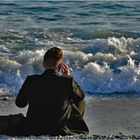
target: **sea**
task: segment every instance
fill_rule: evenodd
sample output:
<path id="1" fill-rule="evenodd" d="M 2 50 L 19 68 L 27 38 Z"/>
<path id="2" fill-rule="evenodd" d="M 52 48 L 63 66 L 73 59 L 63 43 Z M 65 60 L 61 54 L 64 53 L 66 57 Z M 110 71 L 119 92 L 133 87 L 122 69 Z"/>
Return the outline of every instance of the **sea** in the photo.
<path id="1" fill-rule="evenodd" d="M 16 96 L 26 77 L 33 74 L 41 74 L 44 70 L 42 64 L 42 59 L 45 52 L 52 47 L 61 47 L 64 51 L 64 56 L 63 61 L 69 66 L 71 73 L 76 81 L 78 82 L 87 97 L 96 96 L 140 96 L 140 1 L 133 1 L 95 0 L 77 0 L 73 1 L 65 0 L 48 0 L 0 0 L 0 97 L 7 96 Z"/>

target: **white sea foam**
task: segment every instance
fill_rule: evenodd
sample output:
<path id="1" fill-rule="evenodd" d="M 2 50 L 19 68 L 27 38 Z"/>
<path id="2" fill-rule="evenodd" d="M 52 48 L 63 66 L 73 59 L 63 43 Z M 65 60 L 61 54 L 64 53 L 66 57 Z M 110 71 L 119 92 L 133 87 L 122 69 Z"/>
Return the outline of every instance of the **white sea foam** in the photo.
<path id="1" fill-rule="evenodd" d="M 5 44 L 0 46 L 0 90 L 1 94 L 3 93 L 8 94 L 13 94 L 11 95 L 17 94 L 19 89 L 26 78 L 28 74 L 29 75 L 43 72 L 42 61 L 43 55 L 48 47 L 56 46 L 61 46 L 64 50 L 64 62 L 67 63 L 70 68 L 72 74 L 76 80 L 81 86 L 85 92 L 92 94 L 100 94 L 98 93 L 107 94 L 117 92 L 131 92 L 140 93 L 140 63 L 139 65 L 140 59 L 140 38 L 132 39 L 134 38 L 130 38 L 120 37 L 122 38 L 109 37 L 106 39 L 100 39 L 82 40 L 75 37 L 74 38 L 66 36 L 67 39 L 64 42 L 65 36 L 59 40 L 60 36 L 55 36 L 54 40 L 44 40 L 36 38 L 31 38 L 26 31 L 26 38 L 30 38 L 30 42 L 31 41 L 35 40 L 35 44 L 36 44 L 35 48 L 29 47 L 21 50 L 13 40 L 15 47 L 8 48 L 9 44 Z M 14 32 L 12 30 L 12 35 Z M 21 40 L 24 38 L 22 36 Z M 45 46 L 46 43 L 47 48 Z"/>
<path id="2" fill-rule="evenodd" d="M 138 54 L 139 54 L 139 46 L 140 42 L 139 39 L 134 40 L 136 39 L 129 38 L 127 39 L 123 37 L 119 39 L 114 37 L 112 38 L 108 38 L 108 40 L 103 40 L 103 42 L 107 42 L 103 45 L 103 48 L 97 48 L 100 50 L 96 53 L 94 55 L 92 51 L 96 48 L 94 48 L 98 44 L 89 47 L 85 47 L 84 51 L 89 53 L 79 52 L 80 51 L 72 52 L 65 52 L 66 57 L 68 61 L 67 63 L 75 66 L 78 66 L 75 68 L 74 66 L 72 73 L 76 79 L 86 92 L 89 92 L 90 94 L 97 93 L 103 93 L 107 94 L 116 92 L 125 93 L 139 93 L 140 91 L 140 68 L 139 57 L 137 56 L 134 61 L 131 57 L 133 57 Z M 135 63 L 137 60 L 137 64 Z M 102 40 L 99 41 L 102 42 Z"/>
<path id="3" fill-rule="evenodd" d="M 84 66 L 84 67 L 81 71 L 75 72 L 74 72 L 76 76 L 75 76 L 84 90 L 92 94 L 93 93 L 111 93 L 118 92 L 122 93 L 127 92 L 135 92 L 139 93 L 140 91 L 140 66 L 135 66 L 134 63 L 130 63 L 130 60 L 129 60 L 126 66 L 119 67 L 120 71 L 119 73 L 113 73 L 113 72 L 106 63 L 102 66 L 101 66 L 96 63 L 91 62 Z"/>

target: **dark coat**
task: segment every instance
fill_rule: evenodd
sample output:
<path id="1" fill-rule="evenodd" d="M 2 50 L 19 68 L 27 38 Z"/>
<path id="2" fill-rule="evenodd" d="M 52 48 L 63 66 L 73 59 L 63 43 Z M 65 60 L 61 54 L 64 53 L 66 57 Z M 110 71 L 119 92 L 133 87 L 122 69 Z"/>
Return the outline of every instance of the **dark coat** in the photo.
<path id="1" fill-rule="evenodd" d="M 78 102 L 84 99 L 84 94 L 79 85 L 74 81 L 72 77 L 65 77 L 60 75 L 52 69 L 48 69 L 41 75 L 36 75 L 28 76 L 21 88 L 18 95 L 16 99 L 16 105 L 21 108 L 26 106 L 29 105 L 28 108 L 27 117 L 26 115 L 28 128 L 30 132 L 37 135 L 41 134 L 60 135 L 67 135 L 77 133 L 81 133 L 86 134 L 88 133 L 88 129 L 81 115 L 76 107 L 73 103 L 74 102 Z M 76 115 L 71 115 L 74 114 Z"/>

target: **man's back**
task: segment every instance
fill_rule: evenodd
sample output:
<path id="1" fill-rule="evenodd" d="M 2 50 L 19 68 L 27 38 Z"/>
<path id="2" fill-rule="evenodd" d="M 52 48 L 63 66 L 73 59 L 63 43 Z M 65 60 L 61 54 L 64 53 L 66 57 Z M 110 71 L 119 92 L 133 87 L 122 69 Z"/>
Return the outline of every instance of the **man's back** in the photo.
<path id="1" fill-rule="evenodd" d="M 42 75 L 38 75 L 28 76 L 20 91 L 18 96 L 17 97 L 16 102 L 17 106 L 22 107 L 24 107 L 28 102 L 29 106 L 27 114 L 28 124 L 30 128 L 34 131 L 38 130 L 42 132 L 43 131 L 53 131 L 51 130 L 57 131 L 63 124 L 65 120 L 69 117 L 71 110 L 71 100 L 74 96 L 72 97 L 73 92 L 72 83 L 72 78 L 70 77 L 64 77 L 57 74 L 54 70 L 50 69 L 47 69 Z M 81 98 L 83 98 L 83 95 L 81 95 Z"/>
<path id="2" fill-rule="evenodd" d="M 51 127 L 54 125 L 56 126 L 58 123 L 58 126 L 62 117 L 65 113 L 68 108 L 69 103 L 68 100 L 70 93 L 71 92 L 72 92 L 70 81 L 70 79 L 61 77 L 52 71 L 46 71 L 43 75 L 39 76 L 34 76 L 30 77 L 30 83 L 33 85 L 31 85 L 28 97 L 29 105 L 29 109 L 27 115 L 28 118 L 32 120 L 30 121 L 36 122 L 37 120 L 39 124 L 44 125 L 48 125 L 46 126 Z"/>

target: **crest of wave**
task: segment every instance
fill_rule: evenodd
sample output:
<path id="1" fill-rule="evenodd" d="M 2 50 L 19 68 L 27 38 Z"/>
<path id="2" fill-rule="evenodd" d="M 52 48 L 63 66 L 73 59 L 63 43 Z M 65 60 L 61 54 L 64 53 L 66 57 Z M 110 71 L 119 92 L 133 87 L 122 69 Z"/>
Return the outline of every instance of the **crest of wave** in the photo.
<path id="1" fill-rule="evenodd" d="M 114 73 L 112 69 L 105 63 L 102 66 L 98 64 L 95 62 L 90 62 L 84 66 L 81 70 L 73 71 L 73 74 L 77 81 L 78 81 L 85 91 L 93 94 L 96 93 L 110 93 L 119 92 L 121 93 L 126 92 L 130 92 L 139 93 L 140 91 L 140 63 L 138 66 L 134 64 L 134 62 L 129 56 L 129 61 L 128 59 L 127 65 L 122 66 L 118 68 L 120 70 L 119 73 Z"/>

